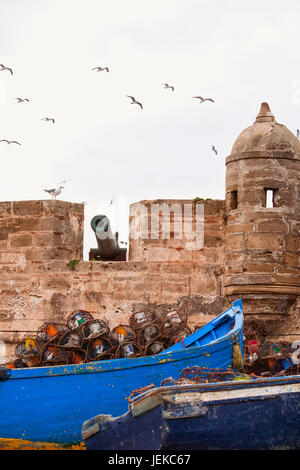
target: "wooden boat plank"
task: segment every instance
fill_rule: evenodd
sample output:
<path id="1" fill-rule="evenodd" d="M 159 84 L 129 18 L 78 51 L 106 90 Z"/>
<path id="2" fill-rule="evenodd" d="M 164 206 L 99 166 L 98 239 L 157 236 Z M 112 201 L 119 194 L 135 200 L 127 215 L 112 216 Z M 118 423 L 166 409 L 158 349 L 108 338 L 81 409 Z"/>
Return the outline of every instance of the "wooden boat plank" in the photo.
<path id="1" fill-rule="evenodd" d="M 277 378 L 267 378 L 240 383 L 238 382 L 177 386 L 160 387 L 145 393 L 136 399 L 135 405 L 141 405 L 141 402 L 155 403 L 155 395 L 163 396 L 160 405 L 133 417 L 133 407 L 122 417 L 117 417 L 105 427 L 99 426 L 99 432 L 87 439 L 86 443 L 87 449 L 113 449 L 142 450 L 144 445 L 143 440 L 138 438 L 140 432 L 152 439 L 147 444 L 147 449 L 155 450 L 230 449 L 300 449 L 300 376 L 289 376 Z M 122 435 L 123 441 L 113 440 Z M 135 435 L 132 435 L 133 423 Z"/>

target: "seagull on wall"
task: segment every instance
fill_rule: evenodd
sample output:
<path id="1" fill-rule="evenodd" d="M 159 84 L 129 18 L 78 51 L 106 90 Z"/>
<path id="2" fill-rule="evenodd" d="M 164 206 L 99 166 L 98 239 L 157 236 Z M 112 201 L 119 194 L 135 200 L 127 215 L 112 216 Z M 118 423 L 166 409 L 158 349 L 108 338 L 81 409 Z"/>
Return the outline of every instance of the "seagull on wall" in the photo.
<path id="1" fill-rule="evenodd" d="M 1 139 L 0 142 L 6 142 L 8 145 L 13 143 L 16 144 L 21 145 L 19 142 L 15 141 L 10 141 L 6 139 Z"/>
<path id="2" fill-rule="evenodd" d="M 4 71 L 6 70 L 10 72 L 11 74 L 12 75 L 13 75 L 13 71 L 12 69 L 8 67 L 3 64 L 0 64 L 1 69 L 0 71 Z"/>
<path id="3" fill-rule="evenodd" d="M 168 88 L 172 89 L 172 91 L 174 91 L 174 87 L 169 85 L 166 83 L 165 82 L 164 87 L 165 89 L 169 89 Z"/>
<path id="4" fill-rule="evenodd" d="M 46 118 L 42 118 L 41 120 L 48 121 L 52 121 L 54 125 L 55 121 L 53 118 L 44 117 Z"/>
<path id="5" fill-rule="evenodd" d="M 52 199 L 56 199 L 56 195 L 57 197 L 61 192 L 63 188 L 64 190 L 64 186 L 58 185 L 57 188 L 46 190 L 48 189 L 44 189 L 44 191 L 45 191 L 51 195 Z"/>
<path id="6" fill-rule="evenodd" d="M 212 145 L 211 147 L 215 154 L 217 155 L 218 153 L 215 147 L 215 146 Z"/>
<path id="7" fill-rule="evenodd" d="M 141 103 L 136 100 L 133 96 L 127 95 L 126 96 L 130 98 L 131 98 L 132 101 L 131 104 L 136 104 L 140 106 L 142 110 L 143 108 L 143 107 Z"/>
<path id="8" fill-rule="evenodd" d="M 297 137 L 298 141 L 300 137 L 300 132 L 298 128 L 297 130 Z"/>
<path id="9" fill-rule="evenodd" d="M 200 100 L 200 103 L 202 103 L 206 101 L 210 101 L 214 103 L 215 101 L 211 98 L 204 98 L 200 96 L 195 96 L 192 98 L 196 98 Z"/>
<path id="10" fill-rule="evenodd" d="M 98 66 L 94 68 L 91 70 L 96 70 L 98 72 L 106 70 L 108 72 L 109 72 L 109 68 L 107 67 L 102 67 Z"/>
<path id="11" fill-rule="evenodd" d="M 29 102 L 29 99 L 25 98 L 25 99 L 20 98 L 20 97 L 14 99 L 18 101 L 18 103 L 21 103 L 27 101 L 25 102 Z"/>

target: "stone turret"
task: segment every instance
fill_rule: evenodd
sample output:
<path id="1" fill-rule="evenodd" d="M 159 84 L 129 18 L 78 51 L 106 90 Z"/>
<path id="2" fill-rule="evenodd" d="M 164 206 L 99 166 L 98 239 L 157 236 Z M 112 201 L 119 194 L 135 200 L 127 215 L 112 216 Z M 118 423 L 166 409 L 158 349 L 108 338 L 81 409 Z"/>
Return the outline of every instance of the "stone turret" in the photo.
<path id="1" fill-rule="evenodd" d="M 226 158 L 226 210 L 227 222 L 225 232 L 225 294 L 229 296 L 243 296 L 246 314 L 259 315 L 261 319 L 282 319 L 300 293 L 300 266 L 299 262 L 300 248 L 300 143 L 294 134 L 281 124 L 277 123 L 267 103 L 262 103 L 259 113 L 253 125 L 247 128 L 239 135 L 232 148 L 231 155 Z"/>

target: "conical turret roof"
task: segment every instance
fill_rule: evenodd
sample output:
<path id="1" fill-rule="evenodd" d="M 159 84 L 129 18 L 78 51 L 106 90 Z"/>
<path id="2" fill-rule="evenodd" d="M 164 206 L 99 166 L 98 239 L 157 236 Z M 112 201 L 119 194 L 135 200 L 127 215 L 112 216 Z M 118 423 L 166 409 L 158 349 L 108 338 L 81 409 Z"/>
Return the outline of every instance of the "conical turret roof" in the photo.
<path id="1" fill-rule="evenodd" d="M 270 151 L 278 151 L 292 153 L 300 155 L 300 142 L 294 134 L 285 126 L 276 122 L 275 118 L 270 109 L 268 103 L 264 102 L 261 106 L 260 110 L 253 125 L 246 128 L 237 138 L 232 148 L 231 155 L 233 157 L 237 156 L 245 152 Z"/>

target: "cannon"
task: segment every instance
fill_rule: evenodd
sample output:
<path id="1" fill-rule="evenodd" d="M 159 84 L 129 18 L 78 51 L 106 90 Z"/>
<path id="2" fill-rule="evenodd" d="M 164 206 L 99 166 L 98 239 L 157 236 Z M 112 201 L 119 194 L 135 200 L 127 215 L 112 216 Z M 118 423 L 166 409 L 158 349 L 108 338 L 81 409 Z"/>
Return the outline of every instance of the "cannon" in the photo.
<path id="1" fill-rule="evenodd" d="M 109 219 L 104 214 L 94 216 L 91 221 L 91 227 L 95 234 L 98 246 L 98 249 L 90 249 L 89 254 L 89 260 L 110 261 L 126 261 L 126 256 L 127 248 L 120 248 L 118 241 L 118 231 L 114 235 L 111 229 Z"/>

